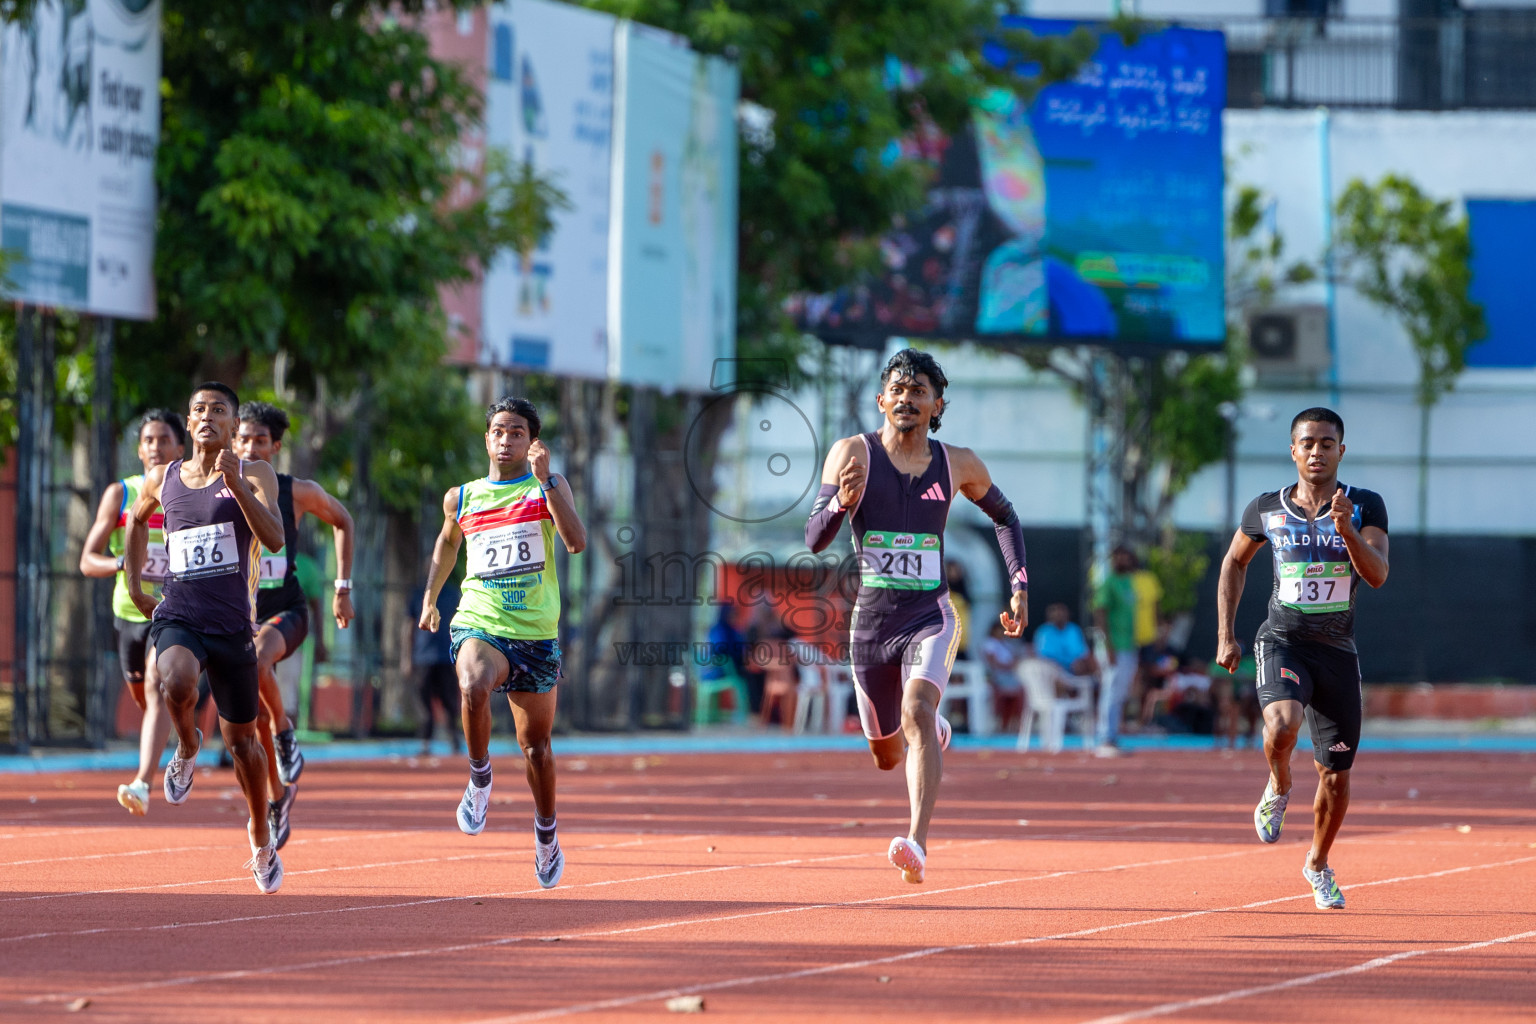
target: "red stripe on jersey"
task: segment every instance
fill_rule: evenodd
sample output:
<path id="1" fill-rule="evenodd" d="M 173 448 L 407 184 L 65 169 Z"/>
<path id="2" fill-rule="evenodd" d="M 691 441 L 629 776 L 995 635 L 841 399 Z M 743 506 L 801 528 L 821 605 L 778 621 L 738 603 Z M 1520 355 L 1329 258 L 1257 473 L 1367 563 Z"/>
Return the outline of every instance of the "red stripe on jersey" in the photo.
<path id="1" fill-rule="evenodd" d="M 157 511 L 150 516 L 147 524 L 149 529 L 154 530 L 163 530 L 163 525 L 164 517 L 163 512 Z M 125 511 L 120 513 L 119 518 L 116 526 L 121 529 L 126 527 L 128 520 L 128 513 Z"/>
<path id="2" fill-rule="evenodd" d="M 459 523 L 462 531 L 468 534 L 518 523 L 535 521 L 550 518 L 546 504 L 541 497 L 509 507 L 470 513 L 460 516 Z"/>

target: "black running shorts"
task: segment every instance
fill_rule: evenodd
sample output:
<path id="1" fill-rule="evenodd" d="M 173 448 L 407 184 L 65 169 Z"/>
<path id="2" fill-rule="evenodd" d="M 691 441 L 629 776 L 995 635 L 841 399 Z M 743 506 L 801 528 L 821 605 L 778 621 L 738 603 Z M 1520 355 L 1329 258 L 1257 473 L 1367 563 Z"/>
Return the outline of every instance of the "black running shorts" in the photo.
<path id="1" fill-rule="evenodd" d="M 282 661 L 296 653 L 307 637 L 309 630 L 309 614 L 307 606 L 301 604 L 289 608 L 267 618 L 260 623 L 260 629 L 271 628 L 276 629 L 285 642 L 284 652 L 278 660 Z"/>
<path id="2" fill-rule="evenodd" d="M 145 678 L 145 657 L 151 625 L 149 621 L 137 622 L 114 617 L 120 666 L 125 682 L 134 685 L 143 685 Z"/>
<path id="3" fill-rule="evenodd" d="M 192 653 L 207 676 L 219 716 L 232 724 L 243 724 L 255 721 L 258 715 L 259 694 L 256 656 L 253 637 L 249 632 L 229 634 L 202 634 L 177 621 L 157 619 L 153 622 L 149 638 L 159 656 L 172 647 L 181 647 Z"/>
<path id="4" fill-rule="evenodd" d="M 1257 691 L 1261 708 L 1280 700 L 1294 700 L 1303 704 L 1314 747 L 1314 760 L 1330 769 L 1343 772 L 1351 767 L 1359 744 L 1363 714 L 1363 693 L 1358 658 L 1356 653 L 1319 645 L 1285 646 L 1260 637 L 1255 647 L 1258 672 Z"/>

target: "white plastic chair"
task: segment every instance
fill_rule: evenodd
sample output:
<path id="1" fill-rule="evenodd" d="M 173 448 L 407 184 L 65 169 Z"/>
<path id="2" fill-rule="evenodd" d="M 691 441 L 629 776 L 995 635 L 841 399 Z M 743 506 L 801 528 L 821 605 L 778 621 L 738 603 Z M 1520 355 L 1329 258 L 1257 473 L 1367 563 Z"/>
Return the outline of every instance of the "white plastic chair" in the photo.
<path id="1" fill-rule="evenodd" d="M 1015 671 L 1025 691 L 1027 708 L 1021 720 L 1017 749 L 1023 752 L 1029 750 L 1031 734 L 1038 723 L 1042 748 L 1049 753 L 1058 753 L 1063 749 L 1068 716 L 1074 712 L 1082 713 L 1081 733 L 1085 749 L 1093 747 L 1093 735 L 1087 679 L 1067 675 L 1056 663 L 1040 658 L 1027 658 L 1018 663 Z M 1058 681 L 1064 681 L 1076 690 L 1072 697 L 1059 697 L 1056 692 Z"/>
<path id="2" fill-rule="evenodd" d="M 966 701 L 967 721 L 971 735 L 990 735 L 992 731 L 992 694 L 986 678 L 986 667 L 983 661 L 973 659 L 955 662 L 948 684 L 940 701 L 938 710 L 941 714 L 957 700 Z"/>
<path id="3" fill-rule="evenodd" d="M 827 707 L 827 688 L 824 676 L 820 667 L 802 662 L 798 668 L 799 678 L 797 703 L 793 729 L 795 733 L 804 733 L 813 722 L 824 726 Z"/>
<path id="4" fill-rule="evenodd" d="M 854 687 L 852 671 L 848 665 L 821 665 L 826 691 L 825 731 L 829 733 L 841 733 L 847 712 L 848 702 L 853 693 Z"/>

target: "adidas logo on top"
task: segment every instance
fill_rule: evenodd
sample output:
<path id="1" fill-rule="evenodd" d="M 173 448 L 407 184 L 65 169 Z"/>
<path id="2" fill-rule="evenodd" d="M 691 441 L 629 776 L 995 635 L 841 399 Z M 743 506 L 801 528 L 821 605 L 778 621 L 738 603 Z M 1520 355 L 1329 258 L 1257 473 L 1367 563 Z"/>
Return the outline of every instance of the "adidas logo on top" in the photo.
<path id="1" fill-rule="evenodd" d="M 941 501 L 945 500 L 945 495 L 939 483 L 936 482 L 920 496 L 924 500 L 936 500 Z"/>

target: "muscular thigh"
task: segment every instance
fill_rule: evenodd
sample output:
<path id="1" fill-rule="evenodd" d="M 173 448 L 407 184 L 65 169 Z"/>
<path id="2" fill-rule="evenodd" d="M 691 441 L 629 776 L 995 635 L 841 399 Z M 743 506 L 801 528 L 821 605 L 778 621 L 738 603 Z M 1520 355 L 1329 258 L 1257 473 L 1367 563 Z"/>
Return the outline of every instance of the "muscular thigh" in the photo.
<path id="1" fill-rule="evenodd" d="M 505 656 L 493 645 L 472 636 L 457 647 L 454 657 L 454 665 L 461 687 L 482 688 L 492 688 L 500 685 L 506 678 L 510 670 L 510 666 Z"/>

